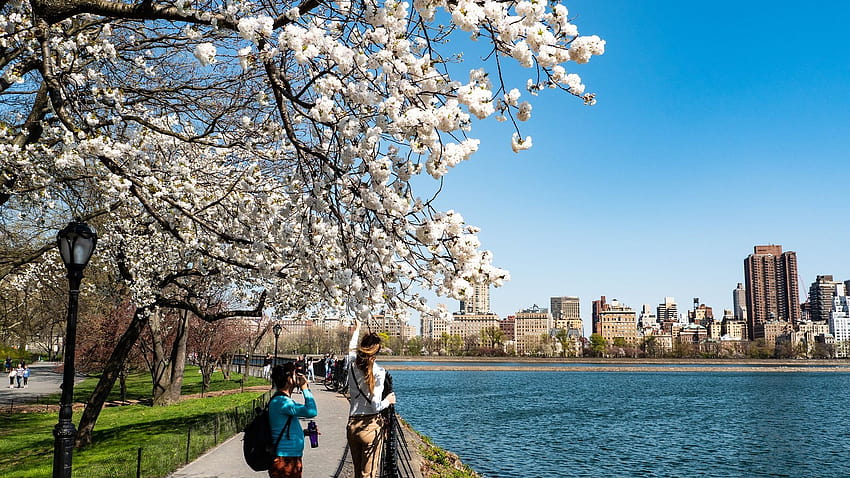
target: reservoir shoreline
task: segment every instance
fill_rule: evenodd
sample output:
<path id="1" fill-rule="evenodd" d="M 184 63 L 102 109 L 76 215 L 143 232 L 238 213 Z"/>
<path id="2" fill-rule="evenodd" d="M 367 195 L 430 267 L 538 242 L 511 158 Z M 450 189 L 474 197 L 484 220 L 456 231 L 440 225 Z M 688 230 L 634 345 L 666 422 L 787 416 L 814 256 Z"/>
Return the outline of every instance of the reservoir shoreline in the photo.
<path id="1" fill-rule="evenodd" d="M 584 358 L 580 359 L 511 357 L 398 357 L 389 356 L 381 358 L 389 370 L 460 371 L 515 371 L 538 372 L 744 372 L 752 373 L 777 372 L 829 372 L 850 373 L 850 360 L 814 360 L 730 359 L 638 359 L 620 358 L 616 359 Z"/>

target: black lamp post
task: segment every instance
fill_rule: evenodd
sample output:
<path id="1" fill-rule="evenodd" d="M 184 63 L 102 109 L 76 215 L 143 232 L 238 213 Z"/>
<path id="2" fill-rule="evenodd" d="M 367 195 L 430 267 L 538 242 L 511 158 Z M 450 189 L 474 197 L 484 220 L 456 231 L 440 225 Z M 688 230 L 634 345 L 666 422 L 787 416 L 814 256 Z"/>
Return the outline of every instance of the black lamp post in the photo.
<path id="1" fill-rule="evenodd" d="M 276 322 L 272 328 L 275 337 L 274 358 L 274 365 L 277 365 L 278 343 L 278 340 L 282 330 L 281 324 L 277 323 Z"/>
<path id="2" fill-rule="evenodd" d="M 97 234 L 95 229 L 82 222 L 72 221 L 57 234 L 57 241 L 60 254 L 68 272 L 69 288 L 69 299 L 65 341 L 63 382 L 58 424 L 54 427 L 54 449 L 53 478 L 70 478 L 72 469 L 72 456 L 76 432 L 72 419 L 72 406 L 75 371 L 74 367 L 77 311 L 80 284 L 83 277 L 83 270 L 91 257 L 97 241 Z"/>

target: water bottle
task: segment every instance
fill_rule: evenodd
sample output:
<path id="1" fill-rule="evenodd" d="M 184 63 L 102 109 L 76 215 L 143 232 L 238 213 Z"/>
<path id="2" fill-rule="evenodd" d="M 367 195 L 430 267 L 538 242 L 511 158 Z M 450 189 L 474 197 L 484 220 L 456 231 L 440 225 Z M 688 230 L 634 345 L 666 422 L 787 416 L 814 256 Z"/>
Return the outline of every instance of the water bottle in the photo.
<path id="1" fill-rule="evenodd" d="M 311 448 L 315 448 L 318 447 L 318 430 L 315 421 L 308 421 L 307 432 L 308 436 L 309 434 L 310 444 Z"/>

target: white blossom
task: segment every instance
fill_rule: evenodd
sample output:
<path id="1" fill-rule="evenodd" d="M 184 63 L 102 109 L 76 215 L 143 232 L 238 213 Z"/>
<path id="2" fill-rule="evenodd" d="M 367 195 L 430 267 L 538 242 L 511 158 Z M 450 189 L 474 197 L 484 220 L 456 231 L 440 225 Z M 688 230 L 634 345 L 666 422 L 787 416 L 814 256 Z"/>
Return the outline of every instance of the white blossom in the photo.
<path id="1" fill-rule="evenodd" d="M 522 102 L 519 106 L 517 117 L 520 121 L 527 121 L 531 116 L 531 112 L 532 108 L 531 104 L 527 102 Z"/>
<path id="2" fill-rule="evenodd" d="M 194 55 L 202 66 L 207 66 L 216 62 L 216 47 L 211 43 L 202 43 L 197 45 L 194 51 Z"/>
<path id="3" fill-rule="evenodd" d="M 512 149 L 514 153 L 518 153 L 520 151 L 530 149 L 532 146 L 532 138 L 529 136 L 525 137 L 523 140 L 518 133 L 514 133 L 512 137 L 511 143 Z"/>
<path id="4" fill-rule="evenodd" d="M 15 106 L 0 113 L 0 167 L 17 175 L 3 214 L 20 230 L 44 230 L 55 217 L 64 219 L 77 207 L 103 224 L 94 266 L 115 271 L 114 258 L 121 255 L 133 304 L 149 304 L 174 292 L 160 286 L 166 278 L 181 277 L 185 267 L 212 289 L 232 290 L 239 303 L 251 304 L 263 290 L 271 307 L 283 313 L 321 309 L 364 318 L 387 307 L 432 311 L 418 290 L 456 298 L 468 295 L 476 284 L 500 285 L 511 276 L 493 264 L 493 254 L 483 249 L 477 230 L 456 211 L 438 211 L 432 198 L 443 177 L 478 152 L 480 121 L 530 120 L 534 101 L 550 101 L 561 88 L 590 105 L 597 99 L 565 65 L 571 60 L 581 64 L 604 52 L 605 42 L 595 35 L 579 36 L 565 6 L 545 0 L 494 1 L 400 0 L 354 4 L 347 0 L 319 3 L 301 12 L 297 3 L 174 1 L 141 20 L 120 11 L 100 12 L 95 22 L 89 14 L 74 14 L 34 36 L 33 18 L 45 18 L 45 2 L 9 2 L 0 19 L 0 45 L 8 55 L 1 77 L 14 86 Z M 44 105 L 37 100 L 42 75 L 21 70 L 24 65 L 48 66 L 59 87 Z M 467 32 L 493 55 L 464 57 L 450 35 L 455 29 Z M 495 126 L 496 134 L 511 135 L 511 149 L 516 152 L 532 147 L 531 136 L 521 136 L 513 121 Z M 55 282 L 57 260 L 46 260 L 21 269 L 15 284 L 50 272 Z M 21 129 L 31 115 L 43 116 L 37 138 Z M 84 0 L 63 0 L 72 13 Z M 42 212 L 37 219 L 24 214 L 35 208 Z M 516 66 L 529 69 L 523 77 L 515 74 Z"/>
<path id="5" fill-rule="evenodd" d="M 572 60 L 578 63 L 587 63 L 592 55 L 601 55 L 604 53 L 605 41 L 600 39 L 597 35 L 590 36 L 576 37 L 570 45 L 569 53 Z"/>
<path id="6" fill-rule="evenodd" d="M 255 17 L 242 18 L 238 22 L 237 27 L 240 34 L 244 39 L 257 44 L 262 38 L 267 38 L 272 35 L 273 19 L 267 16 L 259 16 Z"/>

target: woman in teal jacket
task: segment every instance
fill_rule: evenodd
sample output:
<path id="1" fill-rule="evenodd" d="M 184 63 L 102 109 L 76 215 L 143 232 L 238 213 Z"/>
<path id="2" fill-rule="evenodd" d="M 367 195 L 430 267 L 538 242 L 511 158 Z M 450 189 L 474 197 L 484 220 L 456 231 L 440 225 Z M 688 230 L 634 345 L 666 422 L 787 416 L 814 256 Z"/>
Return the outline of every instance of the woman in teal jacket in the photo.
<path id="1" fill-rule="evenodd" d="M 269 418 L 273 440 L 279 440 L 277 447 L 277 455 L 269 471 L 270 478 L 301 478 L 303 469 L 302 458 L 304 446 L 304 433 L 298 417 L 312 418 L 318 414 L 315 400 L 307 384 L 306 376 L 298 373 L 294 363 L 290 362 L 280 366 L 275 366 L 271 374 L 272 382 L 278 391 L 269 403 Z M 304 404 L 300 404 L 291 398 L 291 394 L 294 389 L 300 389 L 304 399 Z"/>

